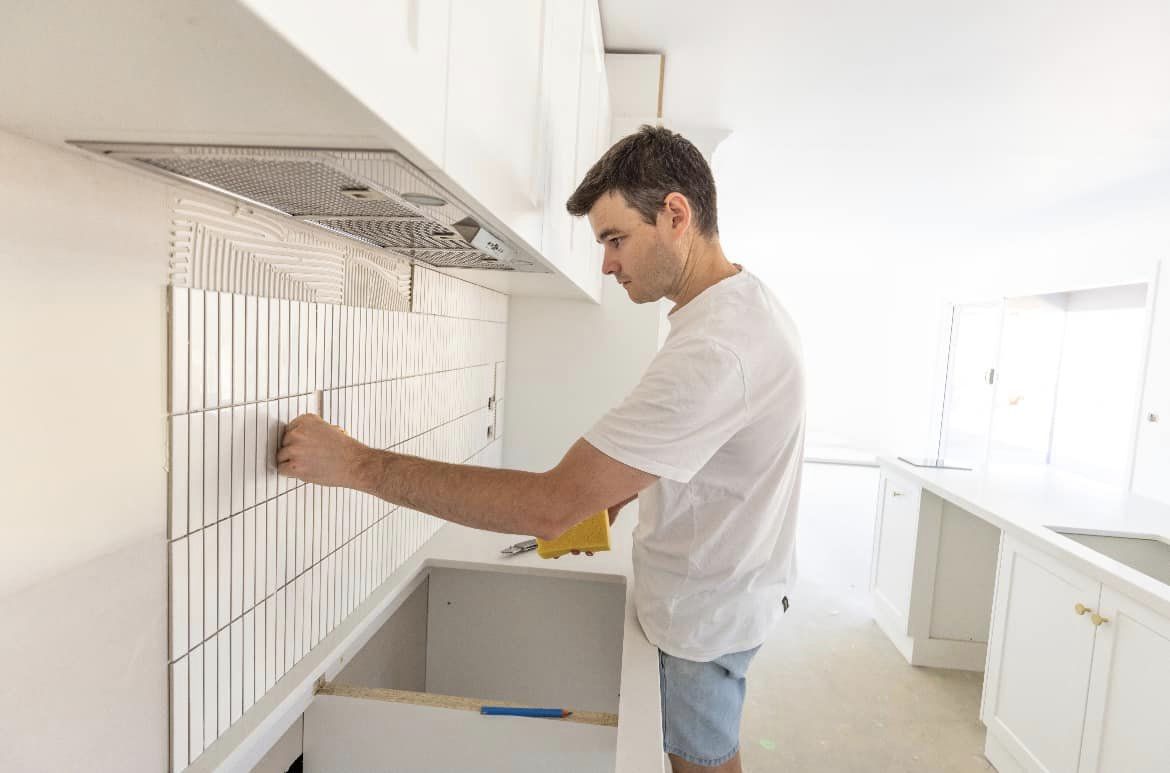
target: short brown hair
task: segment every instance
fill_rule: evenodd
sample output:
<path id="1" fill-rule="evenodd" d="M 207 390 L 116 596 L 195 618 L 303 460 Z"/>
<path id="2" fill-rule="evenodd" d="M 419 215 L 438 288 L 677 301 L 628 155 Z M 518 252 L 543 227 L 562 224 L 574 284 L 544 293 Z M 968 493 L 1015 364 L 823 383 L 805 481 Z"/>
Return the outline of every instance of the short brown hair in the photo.
<path id="1" fill-rule="evenodd" d="M 718 236 L 715 185 L 710 167 L 695 145 L 680 135 L 666 128 L 643 125 L 637 132 L 618 141 L 593 165 L 567 202 L 567 211 L 574 216 L 585 216 L 602 196 L 610 192 L 619 192 L 630 207 L 636 209 L 647 223 L 654 224 L 666 198 L 672 192 L 682 193 L 690 203 L 698 232 L 711 239 Z"/>

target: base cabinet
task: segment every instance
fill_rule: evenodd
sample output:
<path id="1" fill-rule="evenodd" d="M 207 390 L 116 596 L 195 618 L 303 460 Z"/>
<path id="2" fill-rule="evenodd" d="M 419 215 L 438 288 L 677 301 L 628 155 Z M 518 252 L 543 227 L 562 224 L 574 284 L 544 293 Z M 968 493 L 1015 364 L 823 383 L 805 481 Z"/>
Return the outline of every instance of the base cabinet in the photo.
<path id="1" fill-rule="evenodd" d="M 1170 769 L 1170 621 L 1048 555 L 1005 537 L 1000 560 L 981 715 L 988 729 L 987 758 L 1001 771 L 1043 771 L 1049 773 L 1155 773 Z"/>

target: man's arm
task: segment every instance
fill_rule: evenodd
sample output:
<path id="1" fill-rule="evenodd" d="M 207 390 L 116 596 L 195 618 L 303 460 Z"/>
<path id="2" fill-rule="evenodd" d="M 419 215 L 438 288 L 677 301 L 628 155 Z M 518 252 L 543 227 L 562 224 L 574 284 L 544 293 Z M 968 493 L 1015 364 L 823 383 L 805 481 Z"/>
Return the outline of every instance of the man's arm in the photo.
<path id="1" fill-rule="evenodd" d="M 617 502 L 624 504 L 658 478 L 614 460 L 583 440 L 577 440 L 557 466 L 543 474 L 444 463 L 368 448 L 313 414 L 304 415 L 289 423 L 277 458 L 280 474 L 323 485 L 349 487 L 378 496 L 384 500 L 474 528 L 507 533 L 528 534 L 552 540 L 588 516 Z"/>

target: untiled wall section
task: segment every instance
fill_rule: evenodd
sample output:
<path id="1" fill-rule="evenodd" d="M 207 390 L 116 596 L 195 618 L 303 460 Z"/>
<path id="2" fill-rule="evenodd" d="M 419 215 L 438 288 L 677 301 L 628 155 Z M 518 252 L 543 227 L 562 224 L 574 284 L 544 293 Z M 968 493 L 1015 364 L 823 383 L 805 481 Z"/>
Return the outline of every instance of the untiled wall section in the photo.
<path id="1" fill-rule="evenodd" d="M 215 202 L 201 206 L 182 199 L 176 206 L 177 249 L 170 300 L 170 659 L 172 767 L 177 772 L 196 759 L 435 532 L 442 521 L 351 490 L 320 487 L 277 475 L 274 459 L 285 423 L 301 413 L 317 413 L 371 446 L 449 462 L 498 466 L 501 458 L 496 416 L 501 405 L 508 297 L 420 266 L 405 285 L 393 280 L 401 265 L 359 259 L 313 234 L 312 256 L 285 245 L 308 243 L 309 238 L 275 219 Z M 234 285 L 290 297 L 270 297 L 229 292 Z M 337 258 L 328 273 L 313 268 L 331 253 Z M 374 308 L 337 303 L 351 298 L 383 306 Z"/>

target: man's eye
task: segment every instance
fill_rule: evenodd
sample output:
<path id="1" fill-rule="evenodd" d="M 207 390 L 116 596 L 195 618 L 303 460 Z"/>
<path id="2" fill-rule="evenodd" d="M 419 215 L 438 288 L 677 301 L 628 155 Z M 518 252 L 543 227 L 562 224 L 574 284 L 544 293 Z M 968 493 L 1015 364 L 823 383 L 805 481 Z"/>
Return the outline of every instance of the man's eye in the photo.
<path id="1" fill-rule="evenodd" d="M 613 247 L 616 248 L 620 247 L 620 244 L 623 239 L 622 237 L 615 237 L 610 240 Z"/>

